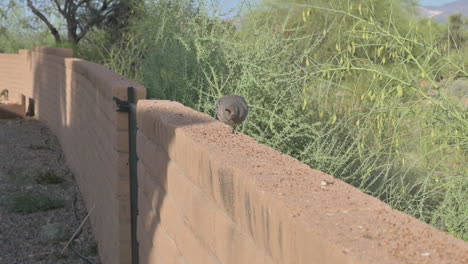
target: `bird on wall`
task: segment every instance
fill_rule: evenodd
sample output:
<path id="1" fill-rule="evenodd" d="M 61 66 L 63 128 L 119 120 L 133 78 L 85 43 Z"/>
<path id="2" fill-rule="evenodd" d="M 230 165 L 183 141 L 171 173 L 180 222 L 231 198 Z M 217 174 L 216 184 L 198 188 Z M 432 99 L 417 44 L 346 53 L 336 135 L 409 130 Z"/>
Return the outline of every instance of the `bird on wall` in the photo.
<path id="1" fill-rule="evenodd" d="M 234 135 L 236 126 L 240 124 L 245 120 L 247 116 L 249 111 L 247 103 L 242 96 L 234 95 L 225 95 L 220 98 L 217 102 L 215 111 L 217 116 L 219 120 L 225 124 L 229 125 L 233 128 L 232 132 Z"/>

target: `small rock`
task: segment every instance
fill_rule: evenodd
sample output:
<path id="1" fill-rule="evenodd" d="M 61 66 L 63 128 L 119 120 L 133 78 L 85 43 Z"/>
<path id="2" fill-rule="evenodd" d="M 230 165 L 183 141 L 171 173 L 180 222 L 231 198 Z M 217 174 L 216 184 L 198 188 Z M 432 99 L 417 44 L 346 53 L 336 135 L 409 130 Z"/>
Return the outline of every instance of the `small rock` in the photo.
<path id="1" fill-rule="evenodd" d="M 322 180 L 321 182 L 321 186 L 324 186 L 334 184 L 334 182 L 332 181 L 328 181 Z"/>
<path id="2" fill-rule="evenodd" d="M 423 257 L 427 257 L 430 256 L 430 253 L 428 252 L 423 252 L 425 253 L 421 253 L 422 258 Z"/>

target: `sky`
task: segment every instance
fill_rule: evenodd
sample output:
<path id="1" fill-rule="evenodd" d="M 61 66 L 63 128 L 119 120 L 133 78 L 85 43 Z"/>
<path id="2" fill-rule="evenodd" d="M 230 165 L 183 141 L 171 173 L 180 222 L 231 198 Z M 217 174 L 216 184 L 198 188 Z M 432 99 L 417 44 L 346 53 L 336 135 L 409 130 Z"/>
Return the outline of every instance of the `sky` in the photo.
<path id="1" fill-rule="evenodd" d="M 223 10 L 228 10 L 233 8 L 237 6 L 241 1 L 242 0 L 219 0 L 221 5 L 223 8 Z"/>
<path id="2" fill-rule="evenodd" d="M 419 0 L 422 5 L 425 6 L 440 6 L 451 2 L 455 2 L 457 0 Z M 231 0 L 234 1 L 236 0 Z"/>
<path id="3" fill-rule="evenodd" d="M 419 0 L 420 3 L 425 6 L 439 6 L 452 2 L 457 1 L 455 0 Z M 219 0 L 221 5 L 223 8 L 223 10 L 228 10 L 233 8 L 237 6 L 242 0 Z"/>

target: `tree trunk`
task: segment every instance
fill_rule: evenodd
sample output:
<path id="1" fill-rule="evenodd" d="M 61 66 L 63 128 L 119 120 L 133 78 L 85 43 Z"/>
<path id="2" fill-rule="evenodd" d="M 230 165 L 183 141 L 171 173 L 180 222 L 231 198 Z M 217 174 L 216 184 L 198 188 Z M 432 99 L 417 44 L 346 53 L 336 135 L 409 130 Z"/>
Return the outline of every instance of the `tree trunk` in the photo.
<path id="1" fill-rule="evenodd" d="M 46 24 L 50 31 L 53 36 L 54 36 L 56 44 L 61 43 L 61 39 L 60 35 L 58 31 L 49 21 L 45 16 L 45 15 L 41 13 L 38 9 L 36 9 L 31 0 L 27 0 L 27 4 L 28 6 L 34 14 Z"/>

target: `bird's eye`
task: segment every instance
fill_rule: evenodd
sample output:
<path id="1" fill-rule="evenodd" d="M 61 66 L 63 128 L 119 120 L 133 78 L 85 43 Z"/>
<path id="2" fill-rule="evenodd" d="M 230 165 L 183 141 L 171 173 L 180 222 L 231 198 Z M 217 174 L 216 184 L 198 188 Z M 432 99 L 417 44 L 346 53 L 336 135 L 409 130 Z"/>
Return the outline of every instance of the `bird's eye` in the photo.
<path id="1" fill-rule="evenodd" d="M 231 111 L 229 109 L 225 109 L 225 111 L 229 113 L 230 115 L 231 113 Z"/>

